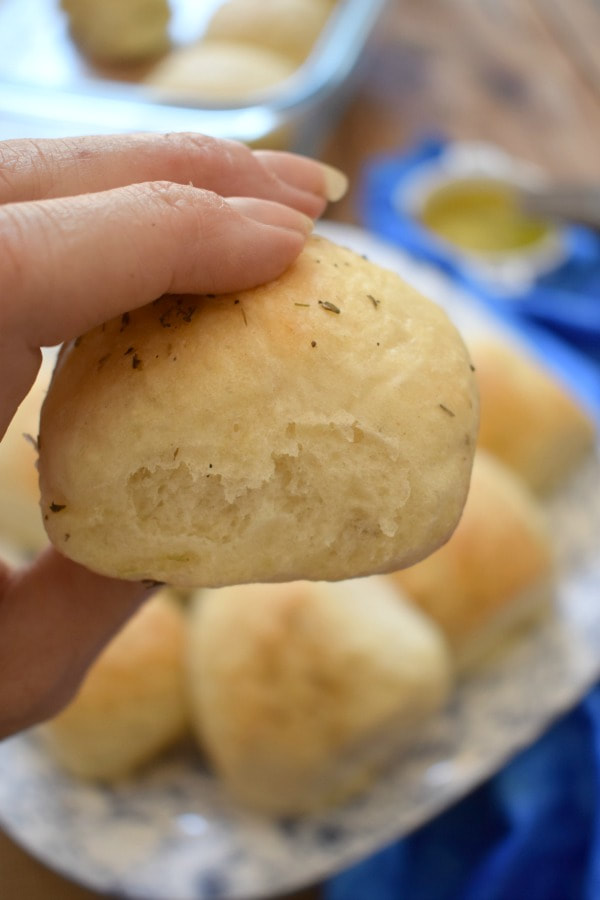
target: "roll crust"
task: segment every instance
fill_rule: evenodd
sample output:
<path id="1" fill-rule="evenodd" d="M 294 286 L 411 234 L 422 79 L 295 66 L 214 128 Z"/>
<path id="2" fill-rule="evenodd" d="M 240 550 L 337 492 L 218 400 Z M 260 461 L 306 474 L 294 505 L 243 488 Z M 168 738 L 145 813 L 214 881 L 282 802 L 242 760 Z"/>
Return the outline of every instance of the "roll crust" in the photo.
<path id="1" fill-rule="evenodd" d="M 401 590 L 442 628 L 461 665 L 476 661 L 512 626 L 548 605 L 553 571 L 553 554 L 549 532 L 540 506 L 526 484 L 507 466 L 480 449 L 475 457 L 470 490 L 462 517 L 451 539 L 436 552 L 416 565 L 391 576 Z"/>
<path id="2" fill-rule="evenodd" d="M 595 427 L 590 417 L 563 385 L 537 361 L 507 343 L 494 339 L 481 339 L 470 343 L 481 399 L 481 415 L 479 445 L 495 455 L 516 471 L 535 492 L 544 493 L 559 486 L 594 445 Z"/>
<path id="3" fill-rule="evenodd" d="M 449 537 L 459 517 L 467 494 L 478 420 L 477 389 L 465 345 L 443 311 L 405 284 L 397 275 L 315 236 L 294 265 L 275 282 L 249 291 L 215 297 L 166 297 L 94 330 L 63 347 L 41 417 L 40 479 L 43 517 L 50 538 L 63 553 L 97 571 L 128 579 L 151 578 L 184 586 L 219 586 L 254 581 L 333 580 L 397 569 L 426 556 Z"/>
<path id="4" fill-rule="evenodd" d="M 111 781 L 128 775 L 180 738 L 187 730 L 188 712 L 184 673 L 185 623 L 183 613 L 177 601 L 164 591 L 143 606 L 101 654 L 89 671 L 78 694 L 65 710 L 40 729 L 47 747 L 64 768 L 77 776 L 105 781 Z"/>

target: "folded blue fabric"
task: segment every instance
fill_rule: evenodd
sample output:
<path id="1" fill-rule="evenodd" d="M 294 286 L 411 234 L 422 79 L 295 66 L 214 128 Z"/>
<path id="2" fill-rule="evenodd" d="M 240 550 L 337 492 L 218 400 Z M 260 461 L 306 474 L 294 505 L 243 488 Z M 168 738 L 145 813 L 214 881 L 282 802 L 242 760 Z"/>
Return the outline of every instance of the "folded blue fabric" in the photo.
<path id="1" fill-rule="evenodd" d="M 500 773 L 447 812 L 408 837 L 331 880 L 325 888 L 325 900 L 596 900 L 600 895 L 600 688 L 596 688 L 577 709 L 564 718 L 533 746 L 521 754 Z"/>
<path id="2" fill-rule="evenodd" d="M 575 709 L 498 774 L 457 805 L 405 839 L 332 879 L 325 887 L 325 900 L 600 900 L 600 686 Z M 555 362 L 591 410 L 600 416 L 600 237 L 583 229 L 568 229 L 569 251 L 567 260 L 555 270 L 538 279 L 524 295 L 503 299 L 465 268 L 393 200 L 399 185 L 413 176 L 418 167 L 442 154 L 447 142 L 437 139 L 427 141 L 405 154 L 376 160 L 367 167 L 361 194 L 363 222 L 368 229 L 441 270 L 534 343 L 538 352 Z"/>

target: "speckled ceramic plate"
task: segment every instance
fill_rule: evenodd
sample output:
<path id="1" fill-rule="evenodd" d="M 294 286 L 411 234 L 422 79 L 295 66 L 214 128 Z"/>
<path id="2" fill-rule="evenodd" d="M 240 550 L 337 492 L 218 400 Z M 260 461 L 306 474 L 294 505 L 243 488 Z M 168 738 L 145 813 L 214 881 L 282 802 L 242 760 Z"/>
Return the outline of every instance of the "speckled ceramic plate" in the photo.
<path id="1" fill-rule="evenodd" d="M 501 767 L 507 758 L 532 741 L 555 718 L 575 703 L 600 676 L 600 460 L 589 459 L 568 485 L 547 503 L 559 558 L 554 610 L 531 631 L 523 633 L 460 684 L 449 707 L 420 738 L 417 746 L 380 777 L 370 790 L 346 805 L 319 816 L 296 821 L 269 821 L 234 807 L 194 755 L 181 750 L 152 767 L 135 780 L 110 790 L 79 782 L 58 771 L 32 733 L 0 744 L 0 822 L 15 839 L 52 867 L 93 888 L 122 897 L 149 900 L 197 900 L 264 897 L 316 881 L 344 867 L 424 823 Z M 506 328 L 485 316 L 434 272 L 419 267 L 358 230 L 323 225 L 322 231 L 397 270 L 447 307 L 461 329 L 495 330 Z"/>

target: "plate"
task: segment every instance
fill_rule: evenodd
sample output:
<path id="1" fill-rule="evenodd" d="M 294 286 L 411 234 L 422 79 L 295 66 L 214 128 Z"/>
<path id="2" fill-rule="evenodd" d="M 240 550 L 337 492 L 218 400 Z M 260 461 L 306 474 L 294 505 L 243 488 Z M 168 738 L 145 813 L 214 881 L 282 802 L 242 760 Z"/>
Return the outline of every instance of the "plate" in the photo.
<path id="1" fill-rule="evenodd" d="M 547 502 L 547 511 L 556 540 L 558 566 L 554 610 L 530 631 L 522 633 L 459 684 L 448 708 L 433 721 L 414 746 L 359 797 L 324 814 L 296 820 L 272 821 L 235 807 L 195 755 L 182 748 L 130 781 L 111 788 L 85 784 L 66 775 L 45 755 L 34 731 L 0 743 L 0 821 L 9 834 L 43 862 L 88 887 L 123 897 L 150 900 L 205 900 L 266 897 L 321 880 L 422 825 L 499 769 L 516 752 L 533 741 L 557 717 L 577 702 L 600 675 L 600 556 L 596 539 L 600 531 L 600 457 L 593 454 L 568 484 Z M 523 340 L 503 321 L 493 319 L 436 273 L 417 264 L 358 229 L 321 223 L 320 231 L 402 274 L 445 307 L 463 331 L 505 332 L 515 341 Z M 566 351 L 548 360 L 580 387 L 587 382 L 578 361 Z"/>

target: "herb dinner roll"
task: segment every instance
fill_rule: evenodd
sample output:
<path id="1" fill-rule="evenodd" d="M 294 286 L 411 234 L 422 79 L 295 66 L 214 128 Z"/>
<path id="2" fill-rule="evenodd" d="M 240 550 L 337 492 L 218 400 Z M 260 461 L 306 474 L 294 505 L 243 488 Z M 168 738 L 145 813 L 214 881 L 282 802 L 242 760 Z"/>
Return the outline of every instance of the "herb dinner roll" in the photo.
<path id="1" fill-rule="evenodd" d="M 42 514 L 50 539 L 66 555 L 98 572 L 129 579 L 150 578 L 183 586 L 220 586 L 254 581 L 333 580 L 397 569 L 428 555 L 449 537 L 460 515 L 467 494 L 478 421 L 476 385 L 465 345 L 443 311 L 402 281 L 399 276 L 323 239 L 314 236 L 296 262 L 277 280 L 252 290 L 218 296 L 167 296 L 93 330 L 63 347 L 41 415 L 40 475 Z"/>
<path id="2" fill-rule="evenodd" d="M 504 463 L 479 449 L 475 457 L 469 494 L 461 519 L 453 535 L 445 545 L 418 564 L 390 576 L 401 589 L 401 597 L 408 596 L 442 628 L 462 667 L 475 662 L 514 626 L 528 620 L 548 605 L 553 571 L 553 555 L 549 532 L 541 507 L 527 485 Z"/>
<path id="3" fill-rule="evenodd" d="M 274 87 L 291 76 L 296 67 L 295 63 L 284 55 L 270 48 L 232 41 L 218 40 L 207 40 L 177 48 L 154 66 L 144 79 L 144 83 L 150 87 L 159 95 L 167 97 L 183 97 L 200 103 L 241 102 Z"/>
<path id="4" fill-rule="evenodd" d="M 399 603 L 391 586 L 381 576 L 334 583 L 299 582 L 279 585 L 242 585 L 206 592 L 194 601 L 188 633 L 188 683 L 192 716 L 199 741 L 232 795 L 243 804 L 271 814 L 294 815 L 331 805 L 367 787 L 378 770 L 409 745 L 427 719 L 444 705 L 452 686 L 452 669 L 447 648 L 439 630 L 417 610 Z"/>
<path id="5" fill-rule="evenodd" d="M 185 618 L 179 603 L 165 589 L 145 604 L 115 637 L 91 667 L 77 696 L 59 715 L 40 728 L 40 732 L 53 756 L 71 773 L 86 778 L 110 781 L 128 775 L 179 739 L 187 729 L 188 716 L 184 672 Z"/>
<path id="6" fill-rule="evenodd" d="M 470 342 L 481 399 L 481 416 L 479 444 L 517 471 L 536 492 L 543 492 L 557 487 L 581 461 L 594 445 L 595 431 L 593 421 L 563 385 L 537 361 L 505 342 L 490 338 Z"/>
<path id="7" fill-rule="evenodd" d="M 208 25 L 206 36 L 211 39 L 238 41 L 268 47 L 299 63 L 307 57 L 331 13 L 331 8 L 327 0 L 229 0 L 218 7 Z"/>
<path id="8" fill-rule="evenodd" d="M 120 63 L 135 62 L 158 56 L 166 51 L 170 44 L 168 29 L 170 14 L 170 6 L 167 0 L 61 0 L 62 9 L 68 14 L 71 31 L 74 39 L 85 53 L 98 61 Z"/>

